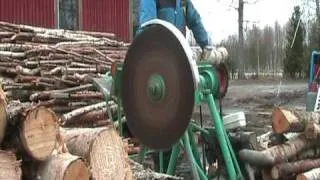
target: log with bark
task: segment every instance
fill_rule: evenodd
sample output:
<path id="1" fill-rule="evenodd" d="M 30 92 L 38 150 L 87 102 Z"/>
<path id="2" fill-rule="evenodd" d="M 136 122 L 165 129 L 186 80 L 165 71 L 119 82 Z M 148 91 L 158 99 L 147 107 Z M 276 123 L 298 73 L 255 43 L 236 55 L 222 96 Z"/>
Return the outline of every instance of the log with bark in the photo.
<path id="1" fill-rule="evenodd" d="M 144 167 L 140 164 L 132 160 L 129 160 L 131 166 L 133 171 L 133 177 L 138 180 L 152 179 L 153 180 L 182 180 L 183 178 L 181 177 L 168 175 L 166 174 L 157 173 L 152 171 L 153 170 L 148 169 L 144 169 Z"/>
<path id="2" fill-rule="evenodd" d="M 273 110 L 272 117 L 272 127 L 274 132 L 280 134 L 288 132 L 303 132 L 308 122 L 311 121 L 318 123 L 319 123 L 320 118 L 320 114 L 315 112 L 309 112 L 301 110 L 291 109 L 285 109 L 277 107 Z"/>
<path id="3" fill-rule="evenodd" d="M 15 154 L 9 151 L 6 151 L 0 150 L 0 180 L 21 180 L 22 178 L 21 162 L 17 160 Z"/>
<path id="4" fill-rule="evenodd" d="M 316 139 L 320 137 L 320 126 L 312 121 L 308 123 L 305 129 L 305 133 L 304 131 L 306 137 L 309 139 Z"/>
<path id="5" fill-rule="evenodd" d="M 281 179 L 287 177 L 292 174 L 296 174 L 300 173 L 316 168 L 320 167 L 320 159 L 306 159 L 300 161 L 284 163 L 278 164 L 273 167 L 271 171 L 272 178 L 275 179 Z"/>
<path id="6" fill-rule="evenodd" d="M 308 140 L 304 135 L 304 134 L 299 135 L 296 139 L 290 140 L 283 144 L 274 146 L 270 148 L 260 151 L 245 149 L 239 151 L 239 155 L 242 160 L 251 164 L 258 166 L 271 166 L 277 163 L 285 162 L 287 160 L 295 156 L 300 152 L 303 150 L 307 149 L 320 144 L 316 140 L 312 141 Z"/>
<path id="7" fill-rule="evenodd" d="M 7 125 L 7 101 L 6 96 L 4 92 L 0 86 L 0 145 L 4 137 Z"/>
<path id="8" fill-rule="evenodd" d="M 299 174 L 296 179 L 299 180 L 319 180 L 320 178 L 320 168 L 316 168 L 311 170 L 310 170 L 306 172 Z"/>
<path id="9" fill-rule="evenodd" d="M 72 155 L 68 153 L 63 153 L 61 154 L 53 155 L 47 160 L 39 164 L 39 167 L 37 171 L 37 179 L 42 180 L 89 180 L 90 176 L 90 172 L 88 168 L 80 157 Z"/>
<path id="10" fill-rule="evenodd" d="M 296 157 L 290 159 L 290 161 L 296 161 L 306 159 L 311 159 L 320 158 L 320 147 L 318 146 L 319 147 L 310 148 L 303 151 L 299 153 L 298 153 Z"/>
<path id="11" fill-rule="evenodd" d="M 121 138 L 118 134 L 116 130 L 111 126 L 100 128 L 81 128 L 67 129 L 61 128 L 61 133 L 64 139 L 68 149 L 71 154 L 79 156 L 84 158 L 88 164 L 91 170 L 92 176 L 94 179 L 98 180 L 107 178 L 112 179 L 126 180 L 132 178 L 132 174 L 128 160 L 128 156 L 125 151 L 123 143 Z"/>

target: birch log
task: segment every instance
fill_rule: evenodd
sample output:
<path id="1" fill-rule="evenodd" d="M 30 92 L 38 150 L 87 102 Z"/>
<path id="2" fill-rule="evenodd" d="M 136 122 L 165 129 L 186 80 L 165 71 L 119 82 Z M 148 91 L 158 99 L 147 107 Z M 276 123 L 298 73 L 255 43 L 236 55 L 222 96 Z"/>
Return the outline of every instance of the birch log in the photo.
<path id="1" fill-rule="evenodd" d="M 266 149 L 262 151 L 258 151 L 246 149 L 239 151 L 239 155 L 241 159 L 251 164 L 259 166 L 271 166 L 277 163 L 280 163 L 285 161 L 293 157 L 303 150 L 307 149 L 317 144 L 317 142 L 315 141 L 308 141 L 303 134 L 294 139 L 286 142 L 286 143 L 279 145 L 274 146 L 270 148 Z"/>
<path id="2" fill-rule="evenodd" d="M 21 180 L 22 178 L 22 173 L 21 169 L 20 162 L 18 162 L 14 153 L 8 151 L 4 151 L 0 150 L 0 180 Z"/>
<path id="3" fill-rule="evenodd" d="M 306 137 L 309 139 L 316 139 L 320 137 L 320 126 L 317 124 L 313 122 L 309 122 L 306 127 L 305 129 L 305 133 L 304 131 Z"/>
<path id="4" fill-rule="evenodd" d="M 320 168 L 316 168 L 314 169 L 313 169 L 309 171 L 299 174 L 296 179 L 299 180 L 319 180 L 320 178 Z"/>
<path id="5" fill-rule="evenodd" d="M 4 137 L 7 125 L 7 100 L 4 92 L 1 87 L 0 90 L 0 143 L 1 143 Z"/>
<path id="6" fill-rule="evenodd" d="M 61 153 L 63 154 L 58 154 L 51 157 L 46 161 L 40 164 L 38 170 L 37 179 L 42 180 L 89 180 L 90 176 L 90 174 L 89 170 L 81 158 L 77 156 L 72 155 L 68 153 Z"/>
<path id="7" fill-rule="evenodd" d="M 125 151 L 123 143 L 121 138 L 116 131 L 112 126 L 101 128 L 79 128 L 69 129 L 61 128 L 60 132 L 64 139 L 68 149 L 70 153 L 82 157 L 84 157 L 91 169 L 92 176 L 95 180 L 110 179 L 127 180 L 132 179 L 132 174 L 128 160 L 128 156 Z"/>
<path id="8" fill-rule="evenodd" d="M 275 108 L 273 111 L 272 116 L 272 123 L 273 131 L 276 133 L 280 134 L 288 132 L 303 132 L 306 126 L 309 121 L 318 122 L 320 118 L 320 114 L 315 112 L 307 112 L 302 110 L 288 109 L 279 108 Z"/>
<path id="9" fill-rule="evenodd" d="M 315 168 L 320 167 L 320 159 L 314 159 L 316 160 L 308 159 L 307 159 L 299 161 L 286 163 L 278 164 L 273 167 L 271 171 L 272 178 L 276 180 L 277 179 L 281 179 L 287 177 L 288 175 L 301 173 L 312 169 Z"/>

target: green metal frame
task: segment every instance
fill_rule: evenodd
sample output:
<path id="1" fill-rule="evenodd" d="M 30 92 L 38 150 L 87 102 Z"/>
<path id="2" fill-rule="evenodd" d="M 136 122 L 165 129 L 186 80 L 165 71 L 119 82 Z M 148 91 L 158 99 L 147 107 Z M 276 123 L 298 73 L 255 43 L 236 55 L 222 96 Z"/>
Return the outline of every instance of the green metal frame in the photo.
<path id="1" fill-rule="evenodd" d="M 205 63 L 198 63 L 198 67 L 200 78 L 199 88 L 196 90 L 195 97 L 196 106 L 205 103 L 208 105 L 212 119 L 213 126 L 215 127 L 211 128 L 215 131 L 219 144 L 228 174 L 228 179 L 233 180 L 240 179 L 244 179 L 244 178 L 234 152 L 226 130 L 223 125 L 223 122 L 221 118 L 217 107 L 215 103 L 215 99 L 218 94 L 219 84 L 216 73 L 212 65 Z M 199 127 L 196 123 L 191 121 L 186 131 L 181 139 L 171 149 L 171 153 L 168 165 L 165 165 L 164 160 L 164 151 L 156 152 L 145 147 L 142 148 L 138 155 L 141 164 L 144 160 L 146 155 L 152 153 L 159 153 L 159 171 L 171 175 L 175 174 L 177 162 L 182 149 L 185 149 L 188 158 L 191 162 L 192 172 L 194 179 L 205 180 L 209 179 L 205 167 L 201 163 L 200 158 L 201 156 L 197 149 L 197 145 L 193 134 L 199 132 L 204 136 L 209 136 L 210 134 L 207 129 Z M 116 73 L 113 76 L 114 85 L 113 89 L 113 93 L 117 98 L 117 102 L 119 106 L 118 114 L 119 132 L 122 136 L 123 132 L 121 117 L 122 113 L 120 91 L 121 87 L 120 86 L 122 70 L 122 64 L 118 64 Z M 164 83 L 160 75 L 156 74 L 150 78 L 150 82 L 149 94 L 150 100 L 155 101 L 161 99 L 165 92 Z M 132 158 L 137 156 L 135 154 Z"/>

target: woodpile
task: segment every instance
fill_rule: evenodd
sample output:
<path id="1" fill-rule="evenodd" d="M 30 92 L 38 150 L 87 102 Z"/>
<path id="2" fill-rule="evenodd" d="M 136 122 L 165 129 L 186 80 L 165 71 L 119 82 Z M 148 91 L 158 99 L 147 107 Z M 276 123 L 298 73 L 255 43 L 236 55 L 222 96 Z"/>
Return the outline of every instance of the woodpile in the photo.
<path id="1" fill-rule="evenodd" d="M 119 135 L 117 129 L 110 116 L 116 114 L 117 106 L 114 102 L 105 102 L 103 94 L 93 85 L 92 78 L 100 77 L 108 72 L 113 62 L 123 61 L 129 44 L 119 41 L 113 33 L 107 33 L 50 29 L 0 22 L 0 138 L 0 180 L 15 180 L 26 179 L 49 180 L 104 180 L 113 179 L 126 180 L 137 179 L 130 164 L 128 153 L 135 148 L 130 146 Z M 107 104 L 112 108 L 112 115 L 107 112 Z"/>
<path id="2" fill-rule="evenodd" d="M 265 149 L 259 150 L 243 149 L 239 151 L 239 156 L 241 160 L 261 170 L 261 175 L 262 179 L 271 179 L 275 180 L 282 179 L 288 179 L 311 180 L 320 179 L 320 143 L 319 139 L 320 131 L 320 114 L 315 112 L 308 112 L 292 108 L 276 107 L 272 113 L 272 125 L 274 137 L 285 138 L 285 141 L 277 141 L 277 143 L 270 143 Z"/>

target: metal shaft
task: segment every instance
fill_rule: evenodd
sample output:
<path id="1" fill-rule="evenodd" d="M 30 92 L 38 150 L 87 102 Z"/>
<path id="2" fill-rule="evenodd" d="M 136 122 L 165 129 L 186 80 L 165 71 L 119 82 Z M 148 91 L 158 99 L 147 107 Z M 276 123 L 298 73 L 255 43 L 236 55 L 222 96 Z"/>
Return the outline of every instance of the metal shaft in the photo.
<path id="1" fill-rule="evenodd" d="M 230 180 L 236 180 L 237 175 L 236 174 L 236 173 L 230 152 L 231 151 L 228 147 L 228 145 L 225 134 L 224 130 L 223 123 L 220 116 L 214 101 L 213 95 L 210 92 L 209 94 L 205 94 L 205 97 L 207 101 L 210 111 L 210 112 L 212 116 L 212 120 L 216 130 L 217 136 L 223 156 L 225 161 L 225 165 L 226 165 L 229 177 Z"/>

